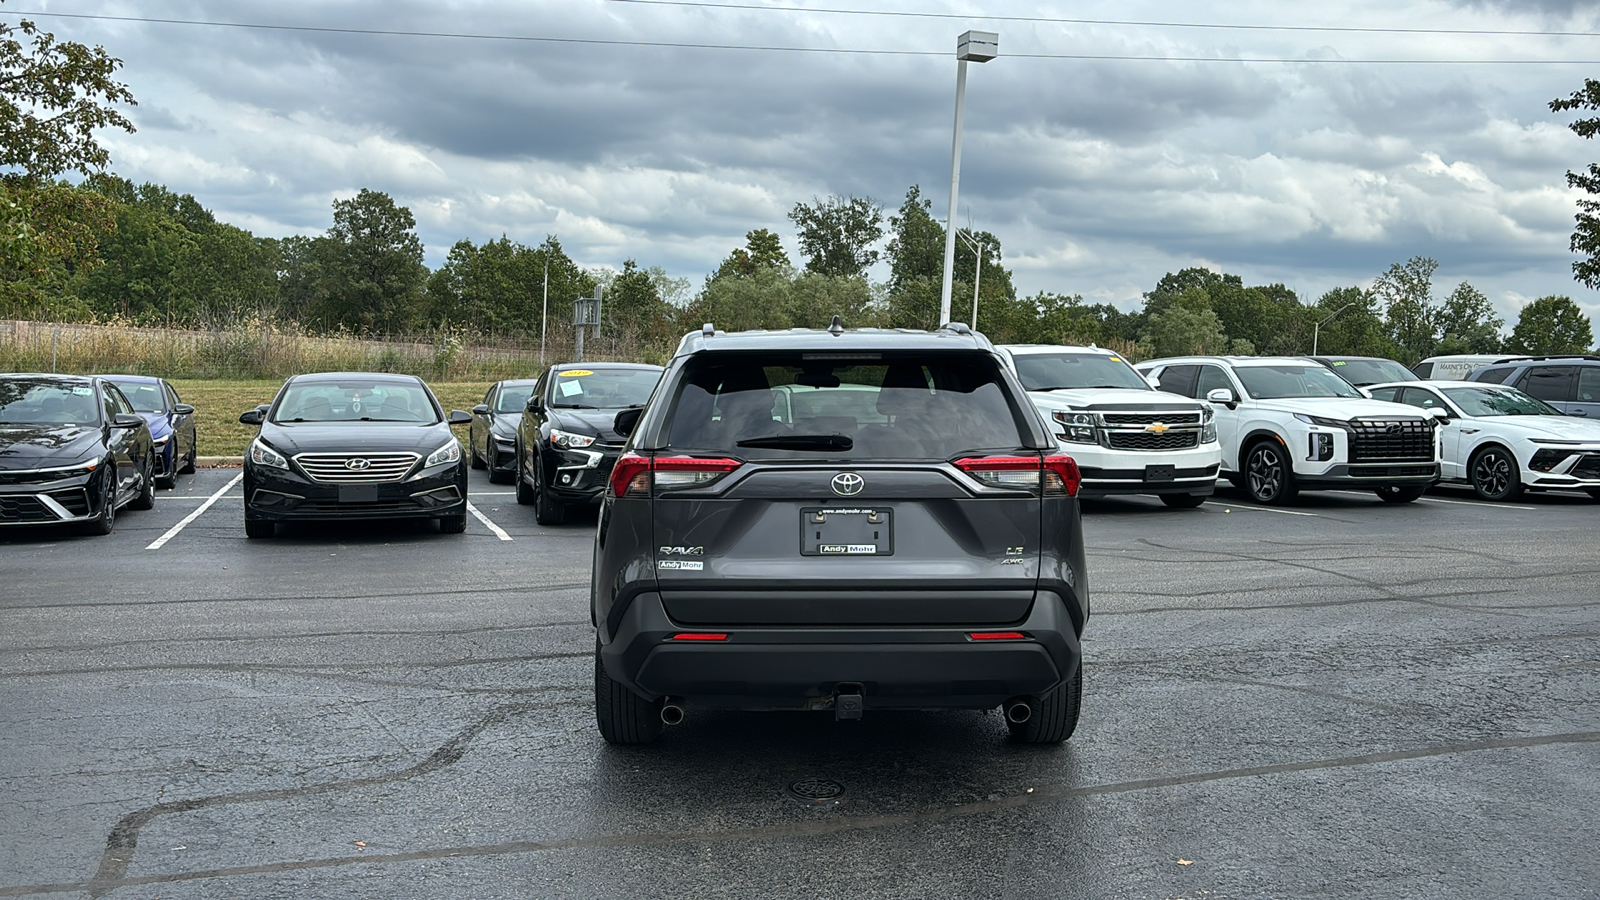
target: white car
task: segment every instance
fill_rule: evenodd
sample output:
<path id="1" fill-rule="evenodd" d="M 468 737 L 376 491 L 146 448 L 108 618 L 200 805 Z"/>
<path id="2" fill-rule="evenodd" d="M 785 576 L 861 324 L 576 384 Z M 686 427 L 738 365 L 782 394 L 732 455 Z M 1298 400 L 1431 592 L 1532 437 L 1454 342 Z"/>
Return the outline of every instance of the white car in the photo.
<path id="1" fill-rule="evenodd" d="M 1559 410 L 1514 388 L 1488 383 L 1456 381 L 1427 381 L 1377 385 L 1369 388 L 1375 397 L 1393 400 L 1426 410 L 1441 409 L 1449 416 L 1442 431 L 1443 480 L 1469 484 L 1483 499 L 1501 501 L 1516 499 L 1523 489 L 1564 488 L 1581 489 L 1600 500 L 1600 422 L 1562 414 Z"/>
<path id="2" fill-rule="evenodd" d="M 1215 421 L 1221 444 L 1221 474 L 1260 503 L 1290 503 L 1301 488 L 1372 489 L 1385 502 L 1404 503 L 1420 497 L 1440 476 L 1437 414 L 1423 415 L 1414 407 L 1371 399 L 1324 365 L 1304 358 L 1274 357 L 1200 356 L 1145 361 L 1135 368 L 1156 377 L 1162 390 L 1208 401 L 1216 408 Z"/>
<path id="3" fill-rule="evenodd" d="M 1211 404 L 1157 390 L 1115 352 L 1093 347 L 1049 345 L 1001 345 L 996 348 L 1013 368 L 1031 400 L 1053 432 L 1061 449 L 1075 459 L 1082 477 L 1079 496 L 1092 497 L 1116 494 L 1155 494 L 1170 508 L 1197 508 L 1213 493 L 1219 469 L 1220 453 Z"/>

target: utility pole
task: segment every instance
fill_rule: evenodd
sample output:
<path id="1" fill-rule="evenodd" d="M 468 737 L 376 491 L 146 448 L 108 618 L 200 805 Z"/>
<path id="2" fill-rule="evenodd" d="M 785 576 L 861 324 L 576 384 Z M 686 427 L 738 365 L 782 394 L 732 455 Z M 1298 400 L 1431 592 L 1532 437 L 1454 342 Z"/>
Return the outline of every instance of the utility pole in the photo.
<path id="1" fill-rule="evenodd" d="M 546 251 L 543 267 L 543 294 L 541 324 L 540 367 L 541 373 L 546 365 L 546 344 L 548 328 L 548 251 Z"/>
<path id="2" fill-rule="evenodd" d="M 969 31 L 959 36 L 957 49 L 958 69 L 952 151 L 950 198 L 946 225 L 947 233 L 941 291 L 940 325 L 950 322 L 952 299 L 952 272 L 956 240 L 954 219 L 957 210 L 967 68 L 968 61 L 987 62 L 998 55 L 998 33 Z"/>

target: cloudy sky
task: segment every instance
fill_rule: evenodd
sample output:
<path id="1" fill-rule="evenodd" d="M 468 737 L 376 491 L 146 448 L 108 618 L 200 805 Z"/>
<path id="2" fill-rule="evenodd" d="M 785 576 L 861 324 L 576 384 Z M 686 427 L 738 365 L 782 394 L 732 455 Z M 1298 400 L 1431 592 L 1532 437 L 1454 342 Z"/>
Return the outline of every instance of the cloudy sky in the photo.
<path id="1" fill-rule="evenodd" d="M 1420 254 L 1439 261 L 1438 295 L 1465 279 L 1489 294 L 1510 324 L 1528 299 L 1562 293 L 1600 315 L 1600 295 L 1572 282 L 1568 242 L 1576 203 L 1563 174 L 1600 158 L 1600 144 L 1575 137 L 1546 105 L 1600 74 L 1600 5 L 1574 0 L 1347 0 L 1308 5 L 1259 0 L 1204 5 L 1166 0 L 706 0 L 5 0 L 6 19 L 26 13 L 62 38 L 100 44 L 124 61 L 138 134 L 106 134 L 118 174 L 193 194 L 221 218 L 264 236 L 322 233 L 331 223 L 330 204 L 366 186 L 411 207 L 433 266 L 456 240 L 508 237 L 531 245 L 554 233 L 581 265 L 618 267 L 626 257 L 699 282 L 754 227 L 776 230 L 799 261 L 787 212 L 796 202 L 836 193 L 872 197 L 891 210 L 918 183 L 942 220 L 947 203 L 957 35 L 969 28 L 998 31 L 1002 57 L 969 70 L 960 217 L 999 236 L 1019 290 L 1071 293 L 1132 309 L 1164 273 L 1197 264 L 1241 275 L 1247 283 L 1284 282 L 1309 301 L 1332 287 L 1368 283 L 1391 264 Z"/>

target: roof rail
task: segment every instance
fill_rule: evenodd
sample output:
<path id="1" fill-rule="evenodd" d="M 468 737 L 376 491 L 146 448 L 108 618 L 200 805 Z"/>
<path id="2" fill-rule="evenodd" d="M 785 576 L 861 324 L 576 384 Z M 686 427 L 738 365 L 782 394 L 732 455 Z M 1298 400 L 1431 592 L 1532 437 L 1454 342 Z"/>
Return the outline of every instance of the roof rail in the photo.
<path id="1" fill-rule="evenodd" d="M 1558 354 L 1543 356 L 1521 356 L 1498 360 L 1492 365 L 1514 362 L 1559 360 L 1566 359 L 1590 361 L 1600 361 L 1600 356 L 1579 354 Z"/>
<path id="2" fill-rule="evenodd" d="M 961 335 L 970 335 L 973 333 L 971 329 L 967 324 L 958 322 L 943 323 L 937 330 L 940 331 L 947 331 Z"/>

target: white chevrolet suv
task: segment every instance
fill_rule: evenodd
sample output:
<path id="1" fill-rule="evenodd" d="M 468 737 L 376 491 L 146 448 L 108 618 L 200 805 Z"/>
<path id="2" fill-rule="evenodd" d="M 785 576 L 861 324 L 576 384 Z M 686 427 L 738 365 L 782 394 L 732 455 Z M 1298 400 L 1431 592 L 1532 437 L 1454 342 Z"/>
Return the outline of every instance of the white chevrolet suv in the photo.
<path id="1" fill-rule="evenodd" d="M 1200 356 L 1145 361 L 1136 368 L 1155 377 L 1163 390 L 1212 402 L 1221 446 L 1221 473 L 1257 501 L 1270 504 L 1289 504 L 1301 488 L 1371 489 L 1384 501 L 1402 503 L 1414 500 L 1440 478 L 1439 417 L 1402 404 L 1373 400 L 1321 364 L 1302 358 Z"/>
<path id="2" fill-rule="evenodd" d="M 1093 347 L 1042 345 L 1003 345 L 996 348 L 1009 363 L 1054 434 L 1059 446 L 1076 460 L 1082 478 L 1079 496 L 1090 497 L 1112 494 L 1156 494 L 1170 508 L 1197 508 L 1213 493 L 1219 467 L 1220 453 L 1211 404 L 1157 390 L 1116 353 Z"/>

